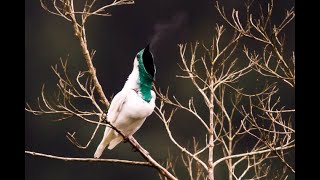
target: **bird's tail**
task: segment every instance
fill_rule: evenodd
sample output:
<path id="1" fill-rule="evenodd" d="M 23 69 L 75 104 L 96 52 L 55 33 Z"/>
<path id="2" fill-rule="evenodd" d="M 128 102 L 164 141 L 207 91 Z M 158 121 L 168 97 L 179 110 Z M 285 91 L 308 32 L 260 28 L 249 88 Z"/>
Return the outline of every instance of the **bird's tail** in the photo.
<path id="1" fill-rule="evenodd" d="M 102 154 L 106 146 L 114 139 L 116 135 L 113 129 L 108 127 L 106 127 L 104 134 L 104 136 L 97 149 L 94 155 L 94 158 L 100 158 L 100 157 Z"/>
<path id="2" fill-rule="evenodd" d="M 115 132 L 117 135 L 117 137 L 110 141 L 110 143 L 108 147 L 109 150 L 111 150 L 117 145 L 121 142 L 122 142 L 123 138 L 121 135 L 116 132 Z"/>

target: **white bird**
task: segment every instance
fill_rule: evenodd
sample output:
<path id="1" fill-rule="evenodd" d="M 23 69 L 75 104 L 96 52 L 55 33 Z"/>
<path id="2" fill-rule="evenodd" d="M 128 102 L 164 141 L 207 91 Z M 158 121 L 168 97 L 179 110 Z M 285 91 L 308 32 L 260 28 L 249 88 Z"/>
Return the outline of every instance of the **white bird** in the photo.
<path id="1" fill-rule="evenodd" d="M 154 80 L 156 72 L 152 54 L 149 50 L 149 44 L 147 47 L 143 49 L 138 53 L 134 59 L 133 69 L 126 82 L 123 88 L 120 92 L 116 94 L 112 101 L 109 109 L 107 115 L 107 120 L 115 127 L 127 137 L 132 136 L 142 125 L 147 117 L 152 114 L 155 107 L 155 101 L 156 97 L 155 93 L 152 89 L 152 84 Z M 106 126 L 104 136 L 97 149 L 93 157 L 99 159 L 107 145 L 109 150 L 113 149 L 118 144 L 123 141 L 123 137 L 120 134 L 110 127 Z"/>

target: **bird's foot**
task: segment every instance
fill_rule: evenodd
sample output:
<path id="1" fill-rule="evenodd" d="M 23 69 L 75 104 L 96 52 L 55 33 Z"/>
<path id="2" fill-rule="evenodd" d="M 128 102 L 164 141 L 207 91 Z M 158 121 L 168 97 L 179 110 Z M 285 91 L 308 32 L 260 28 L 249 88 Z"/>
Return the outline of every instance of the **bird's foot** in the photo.
<path id="1" fill-rule="evenodd" d="M 124 137 L 123 139 L 123 143 L 125 143 L 129 142 L 129 137 Z"/>

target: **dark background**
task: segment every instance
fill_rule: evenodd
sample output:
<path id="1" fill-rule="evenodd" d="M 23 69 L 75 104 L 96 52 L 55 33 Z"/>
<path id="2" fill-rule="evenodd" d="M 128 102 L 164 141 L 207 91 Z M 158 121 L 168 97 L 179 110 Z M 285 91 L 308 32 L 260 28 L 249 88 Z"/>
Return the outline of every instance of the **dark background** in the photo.
<path id="1" fill-rule="evenodd" d="M 139 0 L 133 5 L 114 7 L 109 9 L 113 16 L 109 17 L 90 17 L 87 24 L 87 35 L 89 50 L 95 48 L 96 52 L 93 62 L 97 70 L 97 75 L 105 93 L 109 97 L 120 91 L 132 69 L 133 59 L 137 52 L 155 37 L 159 37 L 153 47 L 153 52 L 157 69 L 156 86 L 164 89 L 170 86 L 171 92 L 183 101 L 198 94 L 188 81 L 175 78 L 176 73 L 181 74 L 177 65 L 180 61 L 177 43 L 195 42 L 195 40 L 210 42 L 212 37 L 216 23 L 223 24 L 226 28 L 231 29 L 221 18 L 214 6 L 215 1 L 207 0 L 153 0 L 143 1 Z M 86 65 L 83 59 L 77 39 L 73 35 L 73 31 L 70 23 L 62 18 L 50 14 L 42 9 L 39 1 L 29 1 L 25 0 L 25 101 L 34 104 L 41 91 L 42 84 L 46 83 L 48 94 L 52 93 L 56 80 L 50 66 L 58 63 L 60 57 L 64 58 L 69 57 L 69 67 L 74 70 L 86 70 Z M 157 170 L 150 168 L 117 164 L 68 162 L 25 155 L 25 179 L 47 179 L 45 180 L 82 179 L 158 179 Z M 101 129 L 89 148 L 84 150 L 79 149 L 70 143 L 65 136 L 67 131 L 77 131 L 84 144 L 88 139 L 94 127 L 74 119 L 63 122 L 52 122 L 48 116 L 36 116 L 25 112 L 25 150 L 40 152 L 56 155 L 75 157 L 92 157 L 95 150 L 102 137 L 103 130 Z M 170 146 L 174 156 L 180 154 L 170 142 L 161 121 L 153 114 L 147 120 L 135 136 L 140 143 L 145 147 L 158 162 L 165 162 Z M 194 136 L 199 137 L 200 143 L 204 143 L 205 131 L 198 122 L 189 117 L 187 113 L 178 112 L 179 117 L 171 127 L 178 142 L 187 145 L 187 140 Z M 105 151 L 102 157 L 137 160 L 144 160 L 136 153 L 131 151 L 131 147 L 126 143 L 121 143 L 112 151 Z M 275 9 L 273 21 L 278 22 L 284 16 L 284 9 L 289 9 L 294 5 L 294 1 L 275 1 Z M 231 14 L 232 7 L 244 11 L 244 1 L 235 0 L 219 1 L 226 9 L 227 14 Z M 294 22 L 285 29 L 288 48 L 294 49 Z M 283 104 L 294 107 L 294 92 L 287 91 L 284 86 L 282 94 Z M 181 178 L 187 175 L 183 168 L 178 168 L 178 174 Z M 262 7 L 266 7 L 267 1 L 256 1 L 256 5 L 261 2 Z M 224 177 L 225 171 L 217 169 L 216 173 Z M 254 82 L 246 82 L 245 86 L 254 86 Z M 256 45 L 252 42 L 248 42 L 251 47 Z M 252 11 L 259 10 L 258 5 Z M 106 4 L 112 1 L 101 1 Z"/>

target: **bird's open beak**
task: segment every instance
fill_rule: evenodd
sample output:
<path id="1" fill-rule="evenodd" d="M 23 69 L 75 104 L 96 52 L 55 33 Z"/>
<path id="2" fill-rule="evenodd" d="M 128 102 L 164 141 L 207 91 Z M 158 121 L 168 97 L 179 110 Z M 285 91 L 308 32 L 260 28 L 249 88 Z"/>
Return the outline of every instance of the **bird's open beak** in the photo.
<path id="1" fill-rule="evenodd" d="M 143 56 L 142 54 L 143 64 L 148 74 L 152 76 L 153 81 L 155 81 L 155 75 L 156 71 L 154 61 L 153 56 L 149 49 L 150 49 L 150 45 L 148 43 L 147 45 L 144 49 Z"/>

